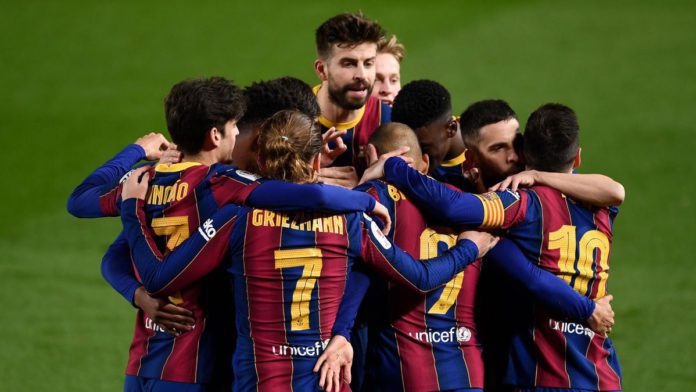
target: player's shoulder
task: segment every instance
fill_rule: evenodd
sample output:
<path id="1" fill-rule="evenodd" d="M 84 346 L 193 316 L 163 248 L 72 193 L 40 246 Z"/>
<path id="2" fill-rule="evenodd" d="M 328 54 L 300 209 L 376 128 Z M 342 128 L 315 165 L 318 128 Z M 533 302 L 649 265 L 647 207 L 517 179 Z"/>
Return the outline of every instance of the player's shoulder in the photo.
<path id="1" fill-rule="evenodd" d="M 212 178 L 218 181 L 223 180 L 230 180 L 244 184 L 248 184 L 262 181 L 262 176 L 249 172 L 232 165 L 216 164 L 211 167 Z"/>
<path id="2" fill-rule="evenodd" d="M 359 185 L 352 189 L 354 190 L 363 192 L 367 192 L 371 190 L 375 190 L 380 191 L 378 190 L 386 189 L 387 185 L 385 181 L 378 179 L 374 180 L 371 180 Z"/>

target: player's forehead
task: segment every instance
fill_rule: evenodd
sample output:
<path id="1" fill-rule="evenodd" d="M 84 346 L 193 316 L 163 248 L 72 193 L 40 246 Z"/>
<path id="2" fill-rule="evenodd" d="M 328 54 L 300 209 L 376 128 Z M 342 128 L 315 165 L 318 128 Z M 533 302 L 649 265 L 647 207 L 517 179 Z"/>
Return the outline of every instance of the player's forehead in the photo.
<path id="1" fill-rule="evenodd" d="M 400 72 L 400 65 L 396 58 L 392 54 L 388 53 L 378 53 L 375 60 L 376 72 L 382 74 L 391 76 L 392 75 L 398 75 Z"/>
<path id="2" fill-rule="evenodd" d="M 349 59 L 350 60 L 364 61 L 375 58 L 377 53 L 377 43 L 365 42 L 351 46 L 344 44 L 333 44 L 330 53 L 330 59 L 338 61 Z"/>
<path id="3" fill-rule="evenodd" d="M 486 125 L 480 129 L 478 143 L 480 148 L 484 149 L 490 146 L 498 144 L 503 144 L 512 146 L 516 136 L 519 131 L 519 123 L 517 119 L 513 118 L 501 121 L 491 124 Z"/>

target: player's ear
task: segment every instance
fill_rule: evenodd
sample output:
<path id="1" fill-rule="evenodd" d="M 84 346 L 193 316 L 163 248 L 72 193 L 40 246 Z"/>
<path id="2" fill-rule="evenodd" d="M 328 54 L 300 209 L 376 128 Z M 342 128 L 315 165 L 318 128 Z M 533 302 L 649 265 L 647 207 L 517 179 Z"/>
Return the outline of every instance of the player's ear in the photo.
<path id="1" fill-rule="evenodd" d="M 325 60 L 320 59 L 316 59 L 314 63 L 314 69 L 317 75 L 322 82 L 327 80 L 326 69 Z"/>
<path id="2" fill-rule="evenodd" d="M 429 159 L 429 155 L 425 153 L 423 153 L 422 156 L 422 163 L 421 167 L 419 171 L 424 174 L 427 174 L 429 170 L 429 166 L 430 164 Z"/>
<path id="3" fill-rule="evenodd" d="M 220 131 L 215 127 L 213 127 L 208 133 L 209 139 L 211 143 L 211 145 L 216 147 L 219 146 L 222 139 L 222 135 Z"/>
<path id="4" fill-rule="evenodd" d="M 472 163 L 475 166 L 477 166 L 477 162 L 478 163 L 475 155 L 476 155 L 471 148 L 466 148 L 464 153 L 465 155 L 465 161 L 468 162 Z"/>
<path id="5" fill-rule="evenodd" d="M 581 148 L 578 148 L 575 159 L 573 164 L 573 168 L 577 168 L 580 166 L 581 162 Z"/>
<path id="6" fill-rule="evenodd" d="M 314 158 L 312 162 L 312 167 L 314 171 L 318 173 L 320 168 L 321 157 L 321 153 L 318 153 Z"/>
<path id="7" fill-rule="evenodd" d="M 453 116 L 449 123 L 448 122 L 446 130 L 447 134 L 447 137 L 450 138 L 455 137 L 457 134 L 458 129 L 459 125 L 458 122 L 454 116 Z"/>

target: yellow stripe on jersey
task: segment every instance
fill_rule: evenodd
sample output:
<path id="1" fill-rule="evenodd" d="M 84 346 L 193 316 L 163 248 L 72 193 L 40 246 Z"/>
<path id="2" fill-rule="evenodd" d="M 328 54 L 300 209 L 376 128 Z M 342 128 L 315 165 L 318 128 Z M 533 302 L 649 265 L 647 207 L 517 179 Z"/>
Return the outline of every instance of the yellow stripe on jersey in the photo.
<path id="1" fill-rule="evenodd" d="M 463 152 L 458 156 L 446 161 L 442 162 L 440 165 L 444 167 L 451 167 L 456 166 L 462 164 L 466 160 L 465 156 L 466 150 Z"/>
<path id="2" fill-rule="evenodd" d="M 179 163 L 175 163 L 170 165 L 163 164 L 159 164 L 155 167 L 155 171 L 160 172 L 177 172 L 182 171 L 191 167 L 202 165 L 201 163 L 197 162 L 183 162 Z"/>
<path id="3" fill-rule="evenodd" d="M 490 192 L 479 195 L 474 195 L 481 201 L 484 211 L 484 216 L 480 228 L 499 228 L 503 226 L 505 215 L 505 210 L 503 204 L 498 195 L 494 192 Z"/>

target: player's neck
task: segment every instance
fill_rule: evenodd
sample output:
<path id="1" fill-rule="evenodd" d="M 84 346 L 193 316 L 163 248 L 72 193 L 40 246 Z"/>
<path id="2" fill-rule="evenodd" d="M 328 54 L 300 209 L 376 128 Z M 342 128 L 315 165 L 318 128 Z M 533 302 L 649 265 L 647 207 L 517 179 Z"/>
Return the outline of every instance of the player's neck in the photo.
<path id="1" fill-rule="evenodd" d="M 181 162 L 195 162 L 210 166 L 218 162 L 218 159 L 214 151 L 200 151 L 199 153 L 191 155 L 184 155 Z"/>
<path id="2" fill-rule="evenodd" d="M 458 157 L 465 152 L 466 148 L 459 130 L 457 133 L 452 139 L 450 143 L 450 147 L 445 157 L 445 161 L 448 161 Z"/>
<path id="3" fill-rule="evenodd" d="M 332 101 L 331 100 L 328 93 L 328 84 L 323 81 L 317 93 L 317 101 L 319 105 L 322 116 L 332 122 L 337 124 L 349 122 L 355 119 L 360 114 L 360 109 L 353 110 L 345 109 L 339 106 Z"/>

